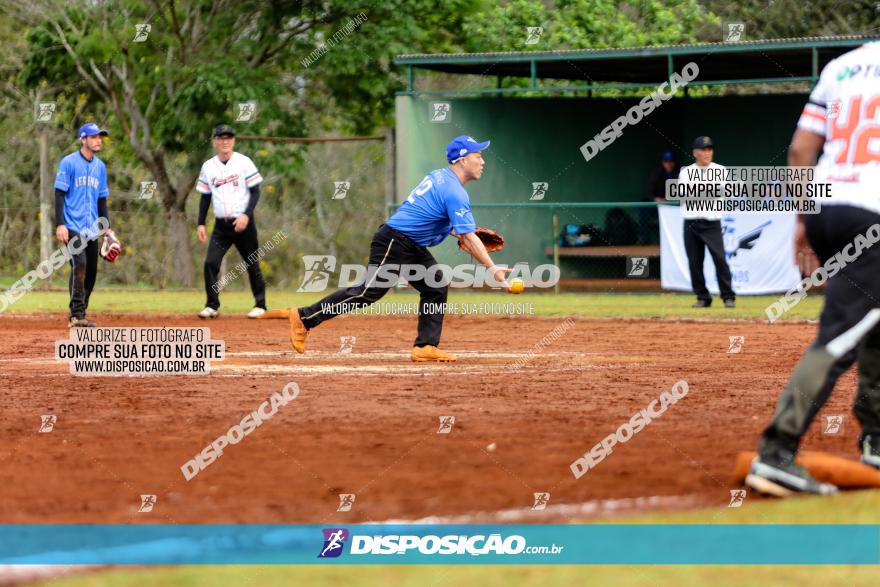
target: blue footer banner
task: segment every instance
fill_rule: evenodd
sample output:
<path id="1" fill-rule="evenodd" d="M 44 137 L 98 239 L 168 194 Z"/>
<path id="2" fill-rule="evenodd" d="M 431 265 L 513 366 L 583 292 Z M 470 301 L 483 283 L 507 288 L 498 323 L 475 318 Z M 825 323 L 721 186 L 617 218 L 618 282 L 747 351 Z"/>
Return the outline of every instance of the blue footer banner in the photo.
<path id="1" fill-rule="evenodd" d="M 0 525 L 0 564 L 467 564 L 880 564 L 880 525 L 428 525 L 404 525 L 352 524 L 344 526 L 299 525 Z"/>

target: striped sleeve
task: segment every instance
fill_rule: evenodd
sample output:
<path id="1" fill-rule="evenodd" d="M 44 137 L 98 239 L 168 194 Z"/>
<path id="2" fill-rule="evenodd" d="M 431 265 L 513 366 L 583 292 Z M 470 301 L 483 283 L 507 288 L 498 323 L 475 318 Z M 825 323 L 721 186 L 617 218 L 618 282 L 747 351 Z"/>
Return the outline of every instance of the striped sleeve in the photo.
<path id="1" fill-rule="evenodd" d="M 258 171 L 254 171 L 253 173 L 245 178 L 245 181 L 248 188 L 256 186 L 264 180 Z"/>
<path id="2" fill-rule="evenodd" d="M 828 110 L 834 110 L 837 103 L 833 98 L 833 73 L 839 65 L 837 60 L 833 60 L 823 69 L 818 82 L 811 92 L 809 99 L 802 112 L 797 127 L 826 137 L 826 128 L 827 116 L 833 113 Z"/>
<path id="3" fill-rule="evenodd" d="M 826 136 L 826 114 L 827 108 L 809 101 L 804 107 L 797 125 L 800 128 L 822 136 Z"/>
<path id="4" fill-rule="evenodd" d="M 261 183 L 263 179 L 253 161 L 249 158 L 245 158 L 244 165 L 245 184 L 249 188 L 253 187 Z"/>
<path id="5" fill-rule="evenodd" d="M 206 194 L 210 194 L 212 193 L 207 176 L 205 172 L 204 165 L 200 172 L 198 180 L 196 186 L 196 190 L 201 193 Z"/>

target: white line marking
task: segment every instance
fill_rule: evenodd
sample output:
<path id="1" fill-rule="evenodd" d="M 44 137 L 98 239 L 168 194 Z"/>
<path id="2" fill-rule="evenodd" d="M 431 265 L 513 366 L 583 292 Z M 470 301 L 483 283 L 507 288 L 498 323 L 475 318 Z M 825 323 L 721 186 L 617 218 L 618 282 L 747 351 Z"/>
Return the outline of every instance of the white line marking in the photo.
<path id="1" fill-rule="evenodd" d="M 404 360 L 409 361 L 411 349 L 403 349 L 398 351 L 382 351 L 343 353 L 336 351 L 310 351 L 302 355 L 296 354 L 292 351 L 265 351 L 227 352 L 226 357 L 253 357 L 284 358 L 291 361 L 294 356 L 296 362 L 328 361 L 350 361 L 359 359 L 372 360 Z M 527 353 L 512 353 L 469 351 L 447 349 L 461 357 L 472 359 L 519 359 L 527 356 Z M 0 359 L 0 363 L 48 364 L 56 362 L 52 354 L 38 357 L 24 357 Z M 533 356 L 532 360 L 537 360 L 543 358 L 569 358 L 593 356 L 610 356 L 602 353 L 558 352 L 551 353 L 547 352 Z M 217 365 L 223 362 L 214 360 Z"/>
<path id="2" fill-rule="evenodd" d="M 509 523 L 516 520 L 540 521 L 540 519 L 584 516 L 590 516 L 633 513 L 662 509 L 692 509 L 702 501 L 698 495 L 682 495 L 680 496 L 655 496 L 587 501 L 583 503 L 547 505 L 544 510 L 535 511 L 530 508 L 518 508 L 489 512 L 478 512 L 466 514 L 445 516 L 432 516 L 416 519 L 395 519 L 379 521 L 367 521 L 363 524 L 446 524 Z"/>
<path id="3" fill-rule="evenodd" d="M 442 364 L 372 365 L 311 365 L 305 366 L 285 365 L 212 365 L 212 375 L 220 370 L 231 374 L 217 373 L 218 376 L 238 376 L 243 373 L 252 373 L 257 370 L 260 374 L 269 373 L 281 374 L 285 373 L 305 375 L 316 374 L 356 374 L 366 376 L 408 376 L 413 375 L 440 376 L 444 377 L 494 373 L 505 374 L 506 370 L 498 369 L 499 365 L 468 366 L 457 363 L 446 363 Z M 543 372 L 551 373 L 592 371 L 598 369 L 622 369 L 625 365 L 604 365 L 600 366 L 589 366 L 546 368 L 539 368 Z M 527 370 L 523 367 L 519 371 Z"/>

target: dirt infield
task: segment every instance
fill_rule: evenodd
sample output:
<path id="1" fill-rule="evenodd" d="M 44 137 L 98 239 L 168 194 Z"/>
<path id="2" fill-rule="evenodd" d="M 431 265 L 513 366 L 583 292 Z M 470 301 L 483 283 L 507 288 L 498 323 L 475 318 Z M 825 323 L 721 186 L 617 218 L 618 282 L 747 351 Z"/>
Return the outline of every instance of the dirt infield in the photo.
<path id="1" fill-rule="evenodd" d="M 227 359 L 214 364 L 210 376 L 170 377 L 74 377 L 54 357 L 54 340 L 68 337 L 63 316 L 0 317 L 4 336 L 0 342 L 3 412 L 0 451 L 0 523 L 320 523 L 426 519 L 433 521 L 548 521 L 633 511 L 727 505 L 735 453 L 753 448 L 780 389 L 816 327 L 805 324 L 579 320 L 516 371 L 509 367 L 567 319 L 449 317 L 444 328 L 443 348 L 461 354 L 457 365 L 414 364 L 408 360 L 416 319 L 357 316 L 337 318 L 312 332 L 308 354 L 295 357 L 289 346 L 286 321 L 254 321 L 228 316 L 206 324 L 187 317 L 98 316 L 102 326 L 211 326 L 212 337 L 226 342 Z M 300 385 L 301 395 L 190 481 L 184 480 L 180 466 L 291 380 Z M 577 481 L 568 465 L 681 378 L 689 383 L 689 394 Z M 827 436 L 816 423 L 805 444 L 809 448 L 854 457 L 857 428 L 849 410 L 856 379 L 848 372 L 823 414 L 843 414 L 842 432 Z M 545 512 L 530 512 L 535 491 L 551 493 Z M 357 495 L 351 512 L 337 512 L 340 492 Z M 140 494 L 157 494 L 154 511 L 139 514 Z M 746 336 L 741 354 L 728 354 L 728 336 Z M 58 416 L 52 433 L 38 433 L 43 414 Z M 440 416 L 456 417 L 450 434 L 437 434 Z M 339 354 L 341 336 L 356 336 L 352 354 Z"/>

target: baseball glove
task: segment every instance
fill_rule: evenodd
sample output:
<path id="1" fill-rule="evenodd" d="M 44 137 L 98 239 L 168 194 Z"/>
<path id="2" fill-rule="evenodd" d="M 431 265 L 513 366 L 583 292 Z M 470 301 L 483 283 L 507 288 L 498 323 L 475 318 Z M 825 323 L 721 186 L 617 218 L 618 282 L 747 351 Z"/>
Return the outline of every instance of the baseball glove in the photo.
<path id="1" fill-rule="evenodd" d="M 490 229 L 477 227 L 475 231 L 476 236 L 480 239 L 489 253 L 501 250 L 504 246 L 505 240 L 501 234 Z M 458 247 L 466 251 L 466 250 L 461 239 L 459 239 Z"/>
<path id="2" fill-rule="evenodd" d="M 121 245 L 115 234 L 112 230 L 108 229 L 105 234 L 103 243 L 99 254 L 108 262 L 113 263 L 118 258 L 121 253 Z"/>

